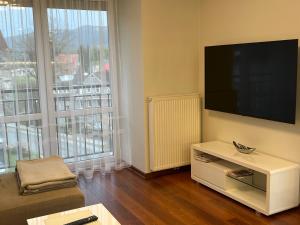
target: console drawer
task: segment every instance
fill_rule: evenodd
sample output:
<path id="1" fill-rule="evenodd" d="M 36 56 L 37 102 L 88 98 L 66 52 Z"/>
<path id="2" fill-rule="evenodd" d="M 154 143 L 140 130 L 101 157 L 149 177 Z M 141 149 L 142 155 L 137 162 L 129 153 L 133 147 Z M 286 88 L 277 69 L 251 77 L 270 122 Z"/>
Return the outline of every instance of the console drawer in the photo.
<path id="1" fill-rule="evenodd" d="M 228 172 L 234 170 L 242 169 L 242 167 L 238 165 L 228 162 L 229 161 L 219 160 L 214 162 L 210 162 L 208 163 L 193 159 L 195 161 L 194 162 L 191 169 L 192 175 L 197 177 L 223 189 L 224 190 L 226 190 L 237 186 L 237 182 L 234 181 L 230 178 L 227 175 Z"/>

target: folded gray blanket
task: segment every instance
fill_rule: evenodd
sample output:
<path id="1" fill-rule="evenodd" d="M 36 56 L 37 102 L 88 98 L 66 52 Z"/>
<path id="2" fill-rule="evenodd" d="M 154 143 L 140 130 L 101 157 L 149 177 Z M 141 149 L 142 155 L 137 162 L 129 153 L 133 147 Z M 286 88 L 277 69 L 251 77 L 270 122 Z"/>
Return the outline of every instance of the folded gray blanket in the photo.
<path id="1" fill-rule="evenodd" d="M 76 175 L 74 175 L 64 163 L 63 159 L 57 156 L 52 156 L 44 159 L 28 160 L 18 160 L 16 164 L 16 174 L 19 185 L 20 190 L 20 194 L 24 195 L 28 194 L 32 194 L 56 189 L 76 186 L 77 182 Z"/>

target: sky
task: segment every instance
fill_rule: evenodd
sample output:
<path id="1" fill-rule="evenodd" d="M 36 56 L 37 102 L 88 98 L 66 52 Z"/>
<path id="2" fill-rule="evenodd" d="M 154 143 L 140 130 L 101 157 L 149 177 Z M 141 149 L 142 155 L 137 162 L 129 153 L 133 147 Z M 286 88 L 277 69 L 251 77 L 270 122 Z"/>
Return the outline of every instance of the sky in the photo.
<path id="1" fill-rule="evenodd" d="M 47 9 L 48 16 L 48 20 L 49 26 L 53 29 L 68 29 L 70 30 L 75 29 L 81 26 L 93 25 L 94 26 L 107 26 L 107 15 L 106 11 L 77 10 L 67 9 L 69 10 L 61 9 Z M 0 29 L 4 37 L 16 36 L 28 33 L 32 33 L 34 31 L 33 20 L 33 13 L 32 8 L 28 7 L 12 7 L 0 6 Z"/>

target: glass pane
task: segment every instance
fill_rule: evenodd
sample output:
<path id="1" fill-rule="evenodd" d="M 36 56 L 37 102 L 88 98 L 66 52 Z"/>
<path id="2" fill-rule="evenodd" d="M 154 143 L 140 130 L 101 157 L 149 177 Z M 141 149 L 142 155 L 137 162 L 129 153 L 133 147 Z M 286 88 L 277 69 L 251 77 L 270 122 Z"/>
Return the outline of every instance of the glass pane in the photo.
<path id="1" fill-rule="evenodd" d="M 57 118 L 57 128 L 59 151 L 59 155 L 66 159 L 71 160 L 76 156 L 83 160 L 88 158 L 92 158 L 99 157 L 101 153 L 112 153 L 112 133 L 111 118 L 110 113 L 103 113 L 99 114 L 82 116 L 75 116 L 75 123 L 71 122 L 71 118 L 63 117 Z"/>
<path id="2" fill-rule="evenodd" d="M 57 133 L 59 153 L 63 158 L 67 158 L 68 156 L 68 150 L 67 133 L 67 129 L 66 118 L 57 118 Z"/>
<path id="3" fill-rule="evenodd" d="M 89 157 L 98 157 L 105 152 L 112 153 L 112 117 L 107 113 L 101 113 L 100 108 L 112 109 L 110 77 L 109 54 L 109 38 L 106 5 L 100 4 L 100 1 L 76 1 L 75 6 L 72 1 L 60 0 L 48 0 L 48 8 L 47 10 L 52 64 L 53 70 L 53 92 L 55 103 L 55 108 L 57 112 L 69 112 L 68 117 L 61 117 L 57 118 L 57 131 L 59 150 L 59 154 L 66 159 L 72 160 L 75 155 L 83 160 Z"/>
<path id="4" fill-rule="evenodd" d="M 101 94 L 110 95 L 109 64 L 109 51 L 108 34 L 107 11 L 102 11 L 103 7 L 95 10 L 84 10 L 89 7 L 89 4 L 94 4 L 94 1 L 86 1 L 83 3 L 78 2 L 76 6 L 79 9 L 74 9 L 74 5 L 67 1 L 52 1 L 48 1 L 48 5 L 52 7 L 47 9 L 51 52 L 51 57 L 53 68 L 53 79 L 54 85 L 53 92 L 55 99 L 56 111 L 65 111 L 71 109 L 79 109 L 105 106 L 101 102 Z M 102 91 L 102 87 L 106 87 Z"/>
<path id="5" fill-rule="evenodd" d="M 0 112 L 2 116 L 10 116 L 14 115 L 40 113 L 38 87 L 38 77 L 36 65 L 36 55 L 34 29 L 33 16 L 33 11 L 31 6 L 31 1 L 23 1 L 23 6 L 21 5 L 22 1 L 18 1 L 17 4 L 9 4 L 5 0 L 6 4 L 0 4 L 0 86 Z"/>
<path id="6" fill-rule="evenodd" d="M 28 140 L 29 136 L 28 127 L 28 123 L 27 121 L 25 122 L 20 122 L 18 129 L 19 149 L 21 150 L 20 154 L 22 159 L 29 159 L 30 157 L 29 146 L 29 142 Z"/>
<path id="7" fill-rule="evenodd" d="M 41 122 L 40 120 L 36 120 L 34 121 L 29 121 L 28 132 L 29 133 L 28 137 L 30 153 L 30 159 L 42 157 L 43 156 L 42 147 L 42 141 L 41 143 L 42 137 Z"/>
<path id="8" fill-rule="evenodd" d="M 86 147 L 85 136 L 85 120 L 84 116 L 78 116 L 76 119 L 76 134 L 77 150 L 78 154 L 76 155 L 84 155 L 86 154 L 86 150 L 85 145 Z"/>
<path id="9" fill-rule="evenodd" d="M 7 160 L 5 148 L 6 144 L 5 142 L 6 138 L 5 133 L 5 128 L 3 124 L 0 124 L 0 169 L 3 168 L 5 168 L 6 162 Z"/>
<path id="10" fill-rule="evenodd" d="M 42 151 L 42 133 L 41 120 L 32 120 L 34 121 L 29 121 L 17 123 L 8 123 L 0 124 L 0 168 L 10 168 L 15 166 L 15 162 L 19 159 L 35 159 L 43 156 Z"/>
<path id="11" fill-rule="evenodd" d="M 0 4 L 0 118 L 0 169 L 13 168 L 17 159 L 34 159 L 42 156 L 42 131 L 41 120 L 37 119 L 29 121 L 29 119 L 24 121 L 24 115 L 40 113 L 40 103 L 38 81 L 37 65 L 34 28 L 32 2 L 31 0 L 19 0 L 15 1 L 10 0 L 4 1 Z M 16 122 L 5 123 L 6 116 L 10 116 Z M 22 121 L 19 116 L 23 116 Z"/>
<path id="12" fill-rule="evenodd" d="M 6 123 L 6 128 L 7 146 L 7 150 L 8 164 L 12 166 L 14 166 L 17 159 L 20 159 L 19 150 L 18 152 L 19 147 L 18 143 L 18 139 L 17 124 L 15 123 L 8 123 L 7 125 Z"/>

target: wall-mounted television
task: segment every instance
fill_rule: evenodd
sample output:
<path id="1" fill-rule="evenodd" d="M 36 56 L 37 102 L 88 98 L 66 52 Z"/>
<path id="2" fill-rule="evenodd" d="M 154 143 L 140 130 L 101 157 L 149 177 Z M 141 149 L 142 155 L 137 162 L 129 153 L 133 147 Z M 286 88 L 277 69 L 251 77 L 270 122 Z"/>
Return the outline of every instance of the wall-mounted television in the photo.
<path id="1" fill-rule="evenodd" d="M 286 40 L 264 42 L 237 44 L 228 45 L 210 46 L 205 47 L 205 109 L 218 111 L 271 120 L 295 124 L 295 118 L 296 102 L 298 39 Z"/>

